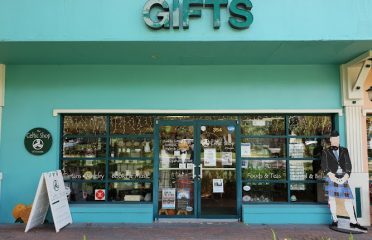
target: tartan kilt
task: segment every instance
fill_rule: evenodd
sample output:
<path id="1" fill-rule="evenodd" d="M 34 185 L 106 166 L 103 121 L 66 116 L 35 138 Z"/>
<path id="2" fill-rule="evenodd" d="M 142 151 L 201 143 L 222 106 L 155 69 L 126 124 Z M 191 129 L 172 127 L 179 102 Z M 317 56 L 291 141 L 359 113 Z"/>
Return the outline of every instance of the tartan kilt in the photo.
<path id="1" fill-rule="evenodd" d="M 331 181 L 329 177 L 327 176 L 325 179 L 325 194 L 331 197 L 346 199 L 353 199 L 353 195 L 347 180 L 344 184 L 342 184 L 340 185 Z"/>

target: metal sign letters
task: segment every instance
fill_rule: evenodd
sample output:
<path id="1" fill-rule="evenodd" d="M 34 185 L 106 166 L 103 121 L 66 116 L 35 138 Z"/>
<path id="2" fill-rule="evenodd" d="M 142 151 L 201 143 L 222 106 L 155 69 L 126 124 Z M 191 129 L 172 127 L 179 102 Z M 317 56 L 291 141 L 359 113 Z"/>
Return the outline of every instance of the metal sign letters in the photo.
<path id="1" fill-rule="evenodd" d="M 202 17 L 202 8 L 211 8 L 213 12 L 213 25 L 214 29 L 219 29 L 221 25 L 221 9 L 227 7 L 230 15 L 228 22 L 230 26 L 236 29 L 247 29 L 253 23 L 253 16 L 251 12 L 252 4 L 250 0 L 231 0 L 229 4 L 229 0 L 183 0 L 181 3 L 180 0 L 148 0 L 144 6 L 143 11 L 143 15 L 146 25 L 152 29 L 158 30 L 163 28 L 168 30 L 171 26 L 175 29 L 179 29 L 182 25 L 183 29 L 189 29 L 189 19 L 192 17 Z M 167 1 L 169 1 L 173 1 L 172 9 Z"/>

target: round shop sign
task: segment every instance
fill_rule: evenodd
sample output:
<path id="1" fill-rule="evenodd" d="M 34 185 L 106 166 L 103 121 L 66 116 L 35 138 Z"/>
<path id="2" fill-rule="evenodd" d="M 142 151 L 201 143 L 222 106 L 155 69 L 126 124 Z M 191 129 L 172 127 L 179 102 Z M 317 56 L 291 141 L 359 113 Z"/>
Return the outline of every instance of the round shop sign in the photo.
<path id="1" fill-rule="evenodd" d="M 52 143 L 52 136 L 49 131 L 43 128 L 34 128 L 27 133 L 24 140 L 25 147 L 28 152 L 34 155 L 40 155 L 44 154 L 50 150 Z"/>

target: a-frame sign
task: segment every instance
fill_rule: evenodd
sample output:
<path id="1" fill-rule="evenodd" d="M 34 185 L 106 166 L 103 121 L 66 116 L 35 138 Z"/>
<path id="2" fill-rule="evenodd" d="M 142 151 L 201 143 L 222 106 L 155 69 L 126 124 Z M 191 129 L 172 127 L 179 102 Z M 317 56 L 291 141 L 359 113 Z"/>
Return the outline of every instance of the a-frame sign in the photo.
<path id="1" fill-rule="evenodd" d="M 35 197 L 30 215 L 28 222 L 26 226 L 25 232 L 27 232 L 31 229 L 39 225 L 43 224 L 48 210 L 50 206 L 56 231 L 57 233 L 61 229 L 67 225 L 72 223 L 72 219 L 67 198 L 66 191 L 64 183 L 62 174 L 60 170 L 55 171 L 44 173 L 41 175 Z"/>

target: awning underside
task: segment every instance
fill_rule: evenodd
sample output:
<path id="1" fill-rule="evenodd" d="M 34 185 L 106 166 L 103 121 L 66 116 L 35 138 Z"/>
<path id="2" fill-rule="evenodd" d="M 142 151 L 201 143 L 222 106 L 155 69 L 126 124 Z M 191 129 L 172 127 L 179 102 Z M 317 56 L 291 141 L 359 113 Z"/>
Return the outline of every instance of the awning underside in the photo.
<path id="1" fill-rule="evenodd" d="M 0 42 L 0 63 L 7 64 L 100 64 L 169 65 L 255 65 L 322 64 L 341 64 L 347 62 L 364 52 L 372 49 L 372 40 L 364 41 L 314 41 L 272 42 L 152 42 Z"/>

